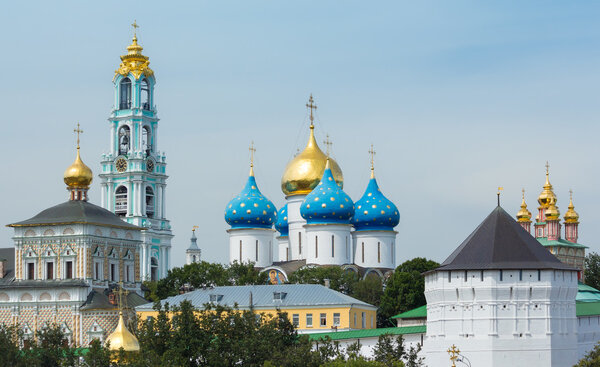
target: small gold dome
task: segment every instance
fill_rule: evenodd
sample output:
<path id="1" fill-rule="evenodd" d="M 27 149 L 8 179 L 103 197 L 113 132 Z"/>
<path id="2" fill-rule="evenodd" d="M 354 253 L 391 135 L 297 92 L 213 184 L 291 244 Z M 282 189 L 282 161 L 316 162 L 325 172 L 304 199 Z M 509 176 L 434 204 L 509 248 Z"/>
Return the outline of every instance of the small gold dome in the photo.
<path id="1" fill-rule="evenodd" d="M 549 181 L 549 171 L 548 169 L 550 165 L 546 164 L 546 180 L 541 193 L 538 198 L 538 202 L 540 205 L 540 207 L 547 208 L 557 202 L 557 198 L 553 191 L 553 188 Z"/>
<path id="2" fill-rule="evenodd" d="M 519 222 L 531 222 L 531 213 L 527 208 L 524 197 L 524 189 L 523 192 L 523 196 L 521 205 L 521 209 L 519 211 L 516 216 L 518 221 Z"/>
<path id="3" fill-rule="evenodd" d="M 70 188 L 89 188 L 90 185 L 93 179 L 93 174 L 91 169 L 83 163 L 80 157 L 80 150 L 78 146 L 77 151 L 77 155 L 75 160 L 73 164 L 68 167 L 64 173 L 64 181 L 66 185 Z"/>
<path id="4" fill-rule="evenodd" d="M 123 317 L 120 312 L 118 324 L 113 333 L 108 336 L 106 343 L 110 342 L 109 350 L 113 351 L 117 351 L 121 348 L 128 352 L 135 351 L 139 351 L 140 349 L 139 343 L 136 337 L 125 327 Z"/>
<path id="5" fill-rule="evenodd" d="M 568 208 L 567 212 L 566 212 L 564 217 L 565 223 L 579 223 L 579 217 L 578 213 L 574 210 L 574 207 L 572 199 L 572 193 L 571 195 L 570 202 Z"/>
<path id="6" fill-rule="evenodd" d="M 301 195 L 310 193 L 319 183 L 324 172 L 327 160 L 327 156 L 318 146 L 314 136 L 314 125 L 310 125 L 310 136 L 307 144 L 304 150 L 290 161 L 286 167 L 281 182 L 281 188 L 285 195 Z M 343 175 L 340 167 L 334 160 L 330 158 L 331 169 L 335 180 L 340 186 L 343 186 Z"/>
<path id="7" fill-rule="evenodd" d="M 560 215 L 560 213 L 558 209 L 554 203 L 552 203 L 546 208 L 545 213 L 546 220 L 558 220 Z"/>

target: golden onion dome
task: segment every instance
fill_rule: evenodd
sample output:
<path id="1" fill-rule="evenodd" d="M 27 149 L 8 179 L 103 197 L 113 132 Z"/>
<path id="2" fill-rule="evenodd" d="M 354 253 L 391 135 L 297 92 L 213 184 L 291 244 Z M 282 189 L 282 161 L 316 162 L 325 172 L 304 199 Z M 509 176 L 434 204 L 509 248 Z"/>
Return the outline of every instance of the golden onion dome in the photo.
<path id="1" fill-rule="evenodd" d="M 531 222 L 531 218 L 532 214 L 531 213 L 527 208 L 524 197 L 524 191 L 523 189 L 523 193 L 522 202 L 520 208 L 521 208 L 517 214 L 516 217 L 519 223 L 520 222 Z"/>
<path id="2" fill-rule="evenodd" d="M 551 205 L 555 204 L 557 202 L 557 198 L 553 191 L 553 188 L 549 181 L 549 166 L 550 165 L 546 164 L 546 180 L 541 193 L 538 198 L 538 202 L 540 205 L 540 207 L 547 208 Z"/>
<path id="3" fill-rule="evenodd" d="M 566 212 L 564 217 L 565 223 L 579 223 L 579 217 L 578 213 L 574 210 L 574 207 L 572 199 L 572 191 L 570 201 L 567 212 Z"/>
<path id="4" fill-rule="evenodd" d="M 554 203 L 552 203 L 546 208 L 545 213 L 546 220 L 558 220 L 560 215 L 560 213 L 557 207 Z"/>
<path id="5" fill-rule="evenodd" d="M 139 351 L 140 349 L 139 343 L 137 339 L 125 326 L 122 314 L 120 312 L 118 324 L 112 334 L 110 334 L 106 340 L 106 344 L 110 342 L 109 349 L 112 351 L 117 351 L 121 348 L 128 352 L 135 351 Z"/>
<path id="6" fill-rule="evenodd" d="M 301 195 L 310 193 L 319 183 L 324 172 L 327 160 L 327 156 L 318 146 L 314 134 L 314 125 L 311 123 L 309 140 L 304 150 L 291 160 L 286 167 L 281 182 L 282 191 L 287 195 Z M 342 171 L 338 164 L 333 159 L 329 158 L 334 180 L 343 188 L 343 176 Z"/>
<path id="7" fill-rule="evenodd" d="M 86 165 L 82 161 L 80 157 L 80 149 L 81 148 L 77 147 L 77 153 L 75 161 L 65 170 L 64 175 L 64 181 L 66 185 L 70 188 L 89 188 L 90 185 L 93 179 L 93 174 L 91 169 Z"/>

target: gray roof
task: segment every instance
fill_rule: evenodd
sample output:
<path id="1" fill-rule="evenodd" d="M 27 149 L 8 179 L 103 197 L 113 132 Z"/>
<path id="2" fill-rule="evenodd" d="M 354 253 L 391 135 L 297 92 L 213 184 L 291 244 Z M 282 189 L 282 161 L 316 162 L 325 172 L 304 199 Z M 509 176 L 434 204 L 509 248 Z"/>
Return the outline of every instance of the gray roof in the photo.
<path id="1" fill-rule="evenodd" d="M 81 310 L 97 310 L 101 309 L 108 310 L 113 310 L 118 309 L 118 305 L 114 305 L 110 303 L 108 298 L 107 291 L 103 292 L 99 292 L 94 290 L 89 293 L 87 298 L 83 305 L 82 304 Z M 135 307 L 147 303 L 148 301 L 136 293 L 134 292 L 129 292 L 126 297 L 127 298 L 126 305 L 128 307 Z"/>
<path id="2" fill-rule="evenodd" d="M 358 305 L 369 308 L 376 309 L 376 307 L 321 285 L 307 284 L 285 284 L 281 285 L 263 285 L 229 286 L 201 289 L 161 300 L 161 304 L 167 302 L 171 305 L 178 305 L 185 300 L 190 301 L 195 308 L 202 309 L 204 305 L 211 302 L 210 295 L 222 296 L 217 304 L 232 307 L 237 304 L 240 309 L 248 309 L 251 296 L 253 306 L 257 309 L 289 308 L 294 307 L 312 307 L 346 305 Z M 136 311 L 151 311 L 153 307 L 153 302 L 136 307 Z M 286 293 L 282 300 L 274 300 L 274 292 Z"/>
<path id="3" fill-rule="evenodd" d="M 15 276 L 14 269 L 15 271 L 15 258 L 14 254 L 15 250 L 13 246 L 10 248 L 0 248 L 0 259 L 5 260 L 3 277 L 0 280 L 0 285 L 9 282 L 13 280 Z"/>
<path id="4" fill-rule="evenodd" d="M 79 223 L 99 225 L 100 226 L 114 227 L 133 230 L 142 230 L 143 228 L 127 223 L 113 213 L 105 209 L 85 201 L 75 200 L 71 200 L 44 210 L 35 216 L 27 220 L 10 224 L 9 227 L 25 227 L 45 225 L 57 225 Z"/>
<path id="5" fill-rule="evenodd" d="M 193 231 L 192 236 L 190 239 L 190 244 L 187 250 L 197 250 L 199 249 L 197 245 L 197 238 L 195 234 L 195 231 Z"/>
<path id="6" fill-rule="evenodd" d="M 15 280 L 13 276 L 11 279 L 3 278 L 7 280 L 0 282 L 0 289 L 4 289 L 9 288 L 13 289 L 16 288 L 59 288 L 82 287 L 88 287 L 88 284 L 84 280 L 78 279 L 47 280 Z"/>
<path id="7" fill-rule="evenodd" d="M 505 210 L 498 205 L 488 216 L 439 267 L 434 271 L 455 270 L 515 269 L 543 269 L 576 270 L 575 268 L 561 262 L 545 248 L 529 233 L 518 224 Z"/>

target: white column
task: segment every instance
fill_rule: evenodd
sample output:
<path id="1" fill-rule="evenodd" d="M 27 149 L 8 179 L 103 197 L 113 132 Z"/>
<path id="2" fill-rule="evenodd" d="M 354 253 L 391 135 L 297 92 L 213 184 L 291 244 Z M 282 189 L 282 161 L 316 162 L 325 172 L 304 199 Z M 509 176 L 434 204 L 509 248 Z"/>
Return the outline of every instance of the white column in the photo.
<path id="1" fill-rule="evenodd" d="M 107 185 L 103 183 L 102 183 L 100 193 L 101 191 L 101 205 L 103 208 L 107 208 L 107 199 L 106 195 L 107 189 L 106 191 Z"/>
<path id="2" fill-rule="evenodd" d="M 162 189 L 162 198 L 161 202 L 162 206 L 161 212 L 162 210 L 162 218 L 166 218 L 166 185 L 162 184 L 164 185 L 161 185 Z"/>
<path id="3" fill-rule="evenodd" d="M 116 143 L 115 145 L 116 139 L 116 123 L 115 123 L 111 121 L 111 127 L 110 146 L 110 152 L 112 156 L 112 157 L 116 157 L 118 150 L 117 148 L 116 150 Z"/>

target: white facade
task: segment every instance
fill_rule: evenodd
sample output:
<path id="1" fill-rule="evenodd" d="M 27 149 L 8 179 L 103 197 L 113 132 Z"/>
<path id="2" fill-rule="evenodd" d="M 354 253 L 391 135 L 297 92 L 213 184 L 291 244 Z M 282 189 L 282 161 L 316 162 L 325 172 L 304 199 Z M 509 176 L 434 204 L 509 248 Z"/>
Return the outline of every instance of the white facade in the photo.
<path id="1" fill-rule="evenodd" d="M 291 260 L 290 257 L 289 240 L 289 236 L 279 236 L 275 239 L 277 239 L 278 257 L 278 261 L 287 261 Z"/>
<path id="2" fill-rule="evenodd" d="M 427 301 L 427 339 L 425 343 L 426 363 L 430 366 L 448 365 L 448 348 L 454 344 L 473 366 L 570 366 L 577 362 L 577 324 L 575 305 L 577 290 L 577 271 L 559 270 L 457 270 L 453 271 L 436 271 L 425 275 L 425 294 Z"/>
<path id="3" fill-rule="evenodd" d="M 352 260 L 356 265 L 367 268 L 378 268 L 395 269 L 395 244 L 397 231 L 384 231 L 374 230 L 372 231 L 354 231 L 352 234 L 354 253 Z"/>
<path id="4" fill-rule="evenodd" d="M 304 226 L 306 241 L 305 251 L 307 264 L 322 265 L 342 265 L 352 263 L 352 243 L 350 231 L 351 229 L 351 224 L 308 224 Z"/>
<path id="5" fill-rule="evenodd" d="M 265 267 L 271 265 L 273 256 L 272 252 L 274 233 L 274 229 L 252 228 L 233 228 L 226 231 L 229 233 L 229 244 L 230 263 L 234 262 L 243 263 L 254 262 L 256 267 Z"/>
<path id="6" fill-rule="evenodd" d="M 583 358 L 589 351 L 593 349 L 600 340 L 600 315 L 593 315 L 591 316 L 581 316 L 577 318 L 577 331 L 578 353 L 578 359 Z"/>
<path id="7" fill-rule="evenodd" d="M 299 260 L 306 259 L 306 232 L 304 227 L 307 223 L 305 219 L 301 217 L 300 210 L 301 206 L 307 195 L 293 195 L 286 198 L 288 206 L 288 230 L 290 254 L 290 260 Z"/>

